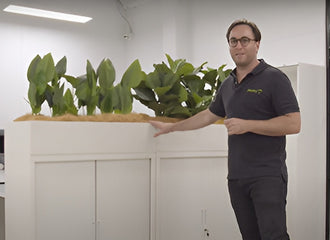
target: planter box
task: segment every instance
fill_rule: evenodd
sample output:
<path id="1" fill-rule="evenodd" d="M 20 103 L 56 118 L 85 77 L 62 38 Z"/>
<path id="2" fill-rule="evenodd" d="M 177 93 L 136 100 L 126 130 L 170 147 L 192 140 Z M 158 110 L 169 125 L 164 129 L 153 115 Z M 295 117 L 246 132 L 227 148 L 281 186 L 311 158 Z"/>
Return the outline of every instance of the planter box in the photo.
<path id="1" fill-rule="evenodd" d="M 226 186 L 227 164 L 227 134 L 224 125 L 212 125 L 196 131 L 173 133 L 154 138 L 155 129 L 149 124 L 145 123 L 58 122 L 44 121 L 13 122 L 6 130 L 6 240 L 87 239 L 173 239 L 174 234 L 184 239 L 188 236 L 201 236 L 206 228 L 218 239 L 234 239 L 239 236 L 230 205 Z"/>

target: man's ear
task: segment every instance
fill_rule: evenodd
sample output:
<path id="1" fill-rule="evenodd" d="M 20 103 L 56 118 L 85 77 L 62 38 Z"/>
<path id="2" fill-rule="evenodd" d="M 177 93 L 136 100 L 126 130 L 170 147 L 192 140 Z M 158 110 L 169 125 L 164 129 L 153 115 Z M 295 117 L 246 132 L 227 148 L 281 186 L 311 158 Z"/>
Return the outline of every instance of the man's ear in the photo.
<path id="1" fill-rule="evenodd" d="M 258 52 L 260 45 L 260 41 L 257 41 L 256 44 L 257 48 L 257 52 Z"/>

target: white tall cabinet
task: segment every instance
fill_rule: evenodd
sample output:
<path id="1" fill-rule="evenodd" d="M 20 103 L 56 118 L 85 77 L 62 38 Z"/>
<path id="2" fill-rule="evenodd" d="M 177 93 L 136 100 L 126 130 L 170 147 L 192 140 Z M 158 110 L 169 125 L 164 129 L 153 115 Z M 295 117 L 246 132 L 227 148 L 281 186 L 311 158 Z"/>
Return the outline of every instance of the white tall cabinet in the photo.
<path id="1" fill-rule="evenodd" d="M 5 144 L 6 174 L 6 240 L 51 240 L 55 239 L 70 240 L 74 239 L 99 240 L 115 239 L 120 240 L 182 240 L 241 239 L 229 199 L 226 180 L 227 172 L 227 133 L 224 125 L 212 125 L 202 129 L 188 132 L 177 132 L 153 138 L 155 130 L 147 123 L 50 122 L 30 121 L 11 123 L 6 130 Z M 325 68 L 306 64 L 299 64 L 281 68 L 291 79 L 301 107 L 302 125 L 301 133 L 287 137 L 287 160 L 289 175 L 288 214 L 288 228 L 292 239 L 309 240 L 325 240 L 325 185 L 326 181 L 325 134 Z"/>
<path id="2" fill-rule="evenodd" d="M 299 101 L 301 114 L 301 132 L 297 135 L 288 136 L 287 139 L 287 160 L 289 175 L 288 216 L 288 226 L 292 239 L 308 240 L 310 239 L 321 240 L 325 239 L 326 187 L 326 85 L 326 72 L 325 67 L 301 63 L 296 65 L 280 67 L 280 69 L 287 74 L 291 80 Z"/>

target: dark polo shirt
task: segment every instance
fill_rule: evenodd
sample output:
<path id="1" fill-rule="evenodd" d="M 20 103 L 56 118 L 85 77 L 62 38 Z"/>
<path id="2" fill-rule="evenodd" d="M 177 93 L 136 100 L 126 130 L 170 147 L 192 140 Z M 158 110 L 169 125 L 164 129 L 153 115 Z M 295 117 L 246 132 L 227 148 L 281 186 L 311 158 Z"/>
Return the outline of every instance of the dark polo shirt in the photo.
<path id="1" fill-rule="evenodd" d="M 209 110 L 218 116 L 230 118 L 238 118 L 250 120 L 265 120 L 290 113 L 299 111 L 298 103 L 290 82 L 286 75 L 278 69 L 267 64 L 264 60 L 260 59 L 257 67 L 250 73 L 238 85 L 235 68 L 229 76 L 221 85 L 213 101 L 209 106 Z M 228 136 L 228 179 L 236 179 L 266 176 L 287 176 L 287 171 L 285 162 L 286 156 L 285 146 L 286 142 L 285 136 L 273 137 L 248 132 L 244 134 Z"/>

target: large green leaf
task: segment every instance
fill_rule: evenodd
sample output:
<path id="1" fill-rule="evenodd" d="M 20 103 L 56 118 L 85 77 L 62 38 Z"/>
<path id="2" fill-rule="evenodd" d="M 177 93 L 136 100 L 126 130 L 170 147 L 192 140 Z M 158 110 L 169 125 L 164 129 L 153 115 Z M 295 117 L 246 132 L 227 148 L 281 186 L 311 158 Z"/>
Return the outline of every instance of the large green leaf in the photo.
<path id="1" fill-rule="evenodd" d="M 76 89 L 76 95 L 78 98 L 79 99 L 84 101 L 88 101 L 88 100 L 91 95 L 91 89 L 90 89 L 88 84 L 87 79 L 80 79 L 80 81 Z"/>
<path id="2" fill-rule="evenodd" d="M 109 59 L 106 59 L 102 61 L 97 70 L 97 72 L 99 79 L 99 83 L 101 88 L 108 89 L 112 87 L 115 80 L 115 71 L 114 67 L 112 63 Z"/>
<path id="3" fill-rule="evenodd" d="M 181 118 L 187 118 L 191 116 L 192 115 L 190 111 L 186 107 L 180 106 L 176 106 L 172 108 L 168 108 L 166 115 L 170 117 Z"/>
<path id="4" fill-rule="evenodd" d="M 32 109 L 32 111 L 37 104 L 37 92 L 36 85 L 32 82 L 30 82 L 28 92 L 28 97 L 30 105 Z"/>
<path id="5" fill-rule="evenodd" d="M 48 85 L 47 86 L 45 93 L 45 98 L 48 103 L 48 104 L 51 109 L 53 106 L 53 99 L 54 91 L 52 87 Z"/>
<path id="6" fill-rule="evenodd" d="M 155 88 L 162 87 L 172 87 L 175 83 L 179 81 L 179 76 L 175 74 L 163 63 L 164 64 L 155 64 L 154 67 L 155 67 L 155 71 L 147 75 L 146 80 L 146 86 L 153 89 Z"/>
<path id="7" fill-rule="evenodd" d="M 182 80 L 189 90 L 189 91 L 197 93 L 202 89 L 204 88 L 204 83 L 198 75 L 186 75 L 188 76 L 184 76 Z"/>
<path id="8" fill-rule="evenodd" d="M 134 88 L 138 86 L 142 80 L 144 76 L 141 70 L 141 68 L 140 64 L 138 60 L 135 60 L 128 68 L 123 75 L 121 82 L 121 86 L 122 85 L 128 88 Z"/>
<path id="9" fill-rule="evenodd" d="M 92 115 L 96 112 L 95 111 L 98 101 L 99 98 L 97 94 L 96 75 L 95 71 L 92 66 L 89 60 L 87 60 L 86 71 L 86 75 L 79 77 L 80 81 L 76 89 L 76 94 L 79 100 L 78 104 L 82 104 L 86 106 L 87 108 L 87 113 L 88 115 Z"/>
<path id="10" fill-rule="evenodd" d="M 66 75 L 62 76 L 75 88 L 77 88 L 80 82 L 80 79 L 72 76 Z"/>
<path id="11" fill-rule="evenodd" d="M 177 85 L 176 83 L 168 93 L 169 94 L 173 94 L 177 96 L 178 98 L 179 105 L 180 104 L 182 104 L 180 103 L 187 100 L 187 97 L 188 95 L 186 89 L 179 83 L 177 83 Z"/>
<path id="12" fill-rule="evenodd" d="M 230 69 L 224 70 L 224 69 L 226 65 L 225 64 L 221 66 L 218 69 L 219 80 L 221 84 L 227 77 L 228 77 L 232 70 Z"/>
<path id="13" fill-rule="evenodd" d="M 192 92 L 192 97 L 194 101 L 195 105 L 194 103 L 195 107 L 196 107 L 200 106 L 203 101 L 203 98 L 198 95 L 198 94 L 194 92 L 193 94 Z"/>
<path id="14" fill-rule="evenodd" d="M 154 88 L 154 90 L 158 97 L 161 97 L 165 95 L 172 87 L 173 86 L 167 86 L 165 87 L 160 87 Z"/>
<path id="15" fill-rule="evenodd" d="M 180 97 L 175 94 L 167 94 L 159 97 L 159 102 L 166 103 L 164 104 L 174 103 L 175 105 L 179 105 L 181 103 L 179 99 L 179 98 Z"/>
<path id="16" fill-rule="evenodd" d="M 151 89 L 147 87 L 146 86 L 144 81 L 142 81 L 140 85 L 138 87 L 134 88 L 135 93 L 142 99 L 148 101 L 156 101 L 155 95 L 152 89 Z"/>
<path id="17" fill-rule="evenodd" d="M 58 62 L 55 67 L 58 78 L 61 78 L 66 73 L 67 67 L 67 59 L 65 56 L 59 61 Z"/>
<path id="18" fill-rule="evenodd" d="M 176 65 L 173 59 L 167 54 L 165 54 L 171 70 L 173 71 L 171 72 L 174 72 L 176 68 Z"/>
<path id="19" fill-rule="evenodd" d="M 64 95 L 64 101 L 66 108 L 66 112 L 71 114 L 76 115 L 78 114 L 78 111 L 74 103 L 74 101 L 73 96 L 70 90 L 68 89 L 67 89 Z"/>
<path id="20" fill-rule="evenodd" d="M 193 73 L 194 69 L 193 65 L 189 63 L 184 62 L 179 65 L 178 64 L 176 71 L 174 72 L 180 76 L 183 75 L 187 75 Z"/>
<path id="21" fill-rule="evenodd" d="M 194 68 L 192 64 L 188 63 L 187 63 L 185 59 L 178 59 L 174 61 L 168 54 L 165 54 L 169 64 L 170 68 L 174 74 L 175 73 L 179 75 L 185 75 L 193 73 L 195 69 Z"/>
<path id="22" fill-rule="evenodd" d="M 166 104 L 154 102 L 150 102 L 142 100 L 141 101 L 142 105 L 143 104 L 154 111 L 156 116 L 164 116 L 164 111 L 166 108 Z"/>
<path id="23" fill-rule="evenodd" d="M 64 83 L 62 86 L 58 86 L 58 85 L 53 88 L 54 92 L 53 101 L 53 116 L 56 116 L 64 114 L 66 109 L 65 103 L 63 95 L 64 91 Z"/>
<path id="24" fill-rule="evenodd" d="M 28 77 L 29 82 L 32 82 L 34 78 L 34 77 L 36 74 L 37 67 L 41 59 L 41 58 L 38 54 L 31 62 L 28 68 L 27 75 L 27 79 Z"/>
<path id="25" fill-rule="evenodd" d="M 37 93 L 37 89 L 35 84 L 32 82 L 30 82 L 28 93 L 29 102 L 32 109 L 32 113 L 35 114 L 36 114 L 40 113 L 42 104 L 45 100 L 45 96 L 44 95 L 40 95 Z"/>
<path id="26" fill-rule="evenodd" d="M 93 94 L 96 90 L 96 74 L 94 69 L 91 64 L 89 60 L 87 60 L 87 64 L 86 69 L 87 74 L 86 74 L 88 85 L 91 89 L 91 93 Z"/>
<path id="27" fill-rule="evenodd" d="M 104 96 L 103 95 L 101 100 L 100 98 L 100 105 L 99 107 L 102 113 L 112 113 L 113 111 L 113 97 L 114 88 L 113 88 L 107 92 L 108 94 Z"/>
<path id="28" fill-rule="evenodd" d="M 205 64 L 206 66 L 207 62 L 204 62 L 204 63 L 199 66 L 200 67 L 195 68 L 193 72 L 191 73 L 194 75 L 198 74 L 200 71 L 201 73 L 204 66 Z"/>
<path id="29" fill-rule="evenodd" d="M 130 91 L 127 87 L 123 86 L 120 84 L 119 84 L 115 86 L 114 91 L 113 101 L 115 113 L 124 113 L 122 114 L 130 113 L 132 110 L 132 105 L 133 99 Z"/>
<path id="30" fill-rule="evenodd" d="M 34 82 L 36 86 L 38 95 L 43 95 L 47 87 L 47 83 L 52 81 L 54 79 L 55 73 L 55 68 L 53 59 L 50 53 L 46 55 L 37 63 L 35 70 L 34 72 L 31 68 L 31 72 L 29 73 L 30 77 L 32 77 L 30 82 Z M 35 72 L 34 73 L 34 74 L 31 73 Z"/>
<path id="31" fill-rule="evenodd" d="M 145 84 L 148 88 L 153 89 L 157 88 L 162 86 L 161 80 L 157 71 L 156 71 L 149 73 L 146 77 Z"/>
<path id="32" fill-rule="evenodd" d="M 38 62 L 38 64 L 36 68 L 36 72 L 37 76 L 40 74 L 44 75 L 43 76 L 43 82 L 46 83 L 50 82 L 54 77 L 55 73 L 55 67 L 53 59 L 51 54 L 50 53 L 46 55 Z M 38 82 L 38 80 L 40 79 L 37 78 L 32 80 Z"/>
<path id="33" fill-rule="evenodd" d="M 213 70 L 206 72 L 203 77 L 202 80 L 206 83 L 207 83 L 214 88 L 216 83 L 216 80 L 218 75 L 218 71 L 216 70 Z"/>
<path id="34" fill-rule="evenodd" d="M 34 77 L 33 83 L 35 84 L 36 88 L 38 94 L 40 95 L 44 94 L 48 84 L 47 84 L 48 82 L 46 77 L 44 73 L 42 72 L 38 72 Z"/>
<path id="35" fill-rule="evenodd" d="M 95 113 L 96 108 L 98 100 L 98 98 L 99 97 L 95 96 L 93 97 L 92 97 L 88 103 L 87 105 L 86 103 L 87 109 L 87 115 L 94 115 Z"/>

